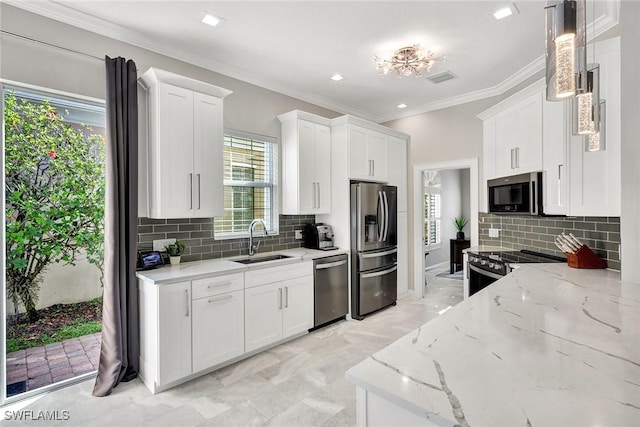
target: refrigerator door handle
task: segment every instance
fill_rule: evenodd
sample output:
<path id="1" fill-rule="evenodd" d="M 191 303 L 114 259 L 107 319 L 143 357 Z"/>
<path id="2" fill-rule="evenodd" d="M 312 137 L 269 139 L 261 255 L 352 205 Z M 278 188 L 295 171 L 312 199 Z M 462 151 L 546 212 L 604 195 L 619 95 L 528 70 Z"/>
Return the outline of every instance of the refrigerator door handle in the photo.
<path id="1" fill-rule="evenodd" d="M 385 270 L 377 272 L 371 273 L 362 274 L 361 277 L 363 279 L 371 278 L 385 275 L 393 272 L 397 270 L 397 265 L 394 265 L 392 268 Z"/>
<path id="2" fill-rule="evenodd" d="M 389 209 L 387 195 L 386 191 L 384 191 L 383 194 L 383 201 L 385 213 L 385 223 L 383 241 L 387 242 L 389 227 Z"/>
<path id="3" fill-rule="evenodd" d="M 397 247 L 393 249 L 381 252 L 369 253 L 361 255 L 361 258 L 366 259 L 375 258 L 392 254 L 397 253 Z"/>
<path id="4" fill-rule="evenodd" d="M 378 208 L 380 212 L 380 217 L 379 222 L 380 224 L 378 236 L 378 241 L 383 241 L 385 230 L 385 221 L 386 223 L 385 215 L 385 211 L 383 193 L 382 191 L 378 191 Z"/>

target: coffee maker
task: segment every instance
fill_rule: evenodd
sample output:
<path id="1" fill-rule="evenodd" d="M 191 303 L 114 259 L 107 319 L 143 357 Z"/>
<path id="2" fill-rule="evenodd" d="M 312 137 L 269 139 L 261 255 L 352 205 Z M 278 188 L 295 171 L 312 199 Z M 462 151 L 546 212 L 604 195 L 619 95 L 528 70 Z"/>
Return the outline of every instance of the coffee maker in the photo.
<path id="1" fill-rule="evenodd" d="M 333 250 L 338 248 L 334 246 L 333 238 L 333 234 L 331 226 L 320 223 L 316 223 L 312 224 L 306 224 L 303 231 L 304 239 L 304 247 L 312 249 L 323 250 Z"/>

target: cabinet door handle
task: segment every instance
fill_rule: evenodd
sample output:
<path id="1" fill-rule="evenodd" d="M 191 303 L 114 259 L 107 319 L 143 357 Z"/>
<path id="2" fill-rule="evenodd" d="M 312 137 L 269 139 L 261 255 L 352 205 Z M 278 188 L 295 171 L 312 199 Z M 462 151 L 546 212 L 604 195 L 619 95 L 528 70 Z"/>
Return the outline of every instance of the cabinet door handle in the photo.
<path id="1" fill-rule="evenodd" d="M 211 298 L 208 301 L 208 303 L 217 302 L 232 299 L 233 297 L 233 295 L 227 294 L 219 297 Z"/>
<path id="2" fill-rule="evenodd" d="M 316 189 L 315 182 L 312 182 L 313 201 L 313 203 L 312 208 L 315 209 L 316 207 Z"/>
<path id="3" fill-rule="evenodd" d="M 229 281 L 226 282 L 223 282 L 215 284 L 208 285 L 207 288 L 208 289 L 220 287 L 229 286 L 233 283 Z"/>
<path id="4" fill-rule="evenodd" d="M 185 298 L 186 308 L 185 317 L 189 317 L 190 311 L 190 304 L 189 293 L 188 289 L 185 289 Z"/>
<path id="5" fill-rule="evenodd" d="M 198 194 L 198 209 L 201 209 L 201 175 L 199 172 L 197 175 Z"/>
<path id="6" fill-rule="evenodd" d="M 281 309 L 283 308 L 282 305 L 282 288 L 280 288 L 278 289 L 278 293 L 279 307 L 277 308 Z"/>
<path id="7" fill-rule="evenodd" d="M 372 166 L 372 176 L 375 176 L 375 160 L 371 160 Z"/>
<path id="8" fill-rule="evenodd" d="M 284 307 L 287 308 L 288 306 L 288 287 L 283 288 L 285 289 L 285 302 Z"/>
<path id="9" fill-rule="evenodd" d="M 514 169 L 514 149 L 511 149 L 510 152 L 510 158 L 511 164 L 510 168 L 513 169 Z"/>
<path id="10" fill-rule="evenodd" d="M 316 183 L 317 187 L 317 201 L 316 208 L 318 208 L 318 210 L 321 206 L 320 186 L 320 183 Z"/>
<path id="11" fill-rule="evenodd" d="M 190 208 L 188 209 L 193 209 L 193 174 L 189 172 L 190 191 L 189 189 L 190 197 Z"/>
<path id="12" fill-rule="evenodd" d="M 563 184 L 561 172 L 564 166 L 565 165 L 562 164 L 558 165 L 558 179 L 557 184 L 558 182 L 558 188 L 557 192 L 558 196 L 558 206 L 564 206 L 563 201 L 563 193 L 562 186 Z"/>
<path id="13" fill-rule="evenodd" d="M 520 168 L 519 159 L 519 148 L 518 146 L 515 150 L 516 156 L 516 168 Z"/>

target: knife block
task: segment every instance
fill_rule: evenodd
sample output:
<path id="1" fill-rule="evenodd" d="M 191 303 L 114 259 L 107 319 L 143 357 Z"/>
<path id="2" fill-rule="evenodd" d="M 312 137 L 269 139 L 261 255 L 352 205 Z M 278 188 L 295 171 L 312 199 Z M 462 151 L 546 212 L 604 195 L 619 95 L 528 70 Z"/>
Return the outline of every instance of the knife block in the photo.
<path id="1" fill-rule="evenodd" d="M 602 269 L 606 268 L 606 263 L 597 255 L 586 245 L 584 245 L 574 254 L 566 253 L 567 261 L 568 266 L 573 268 L 592 269 Z"/>

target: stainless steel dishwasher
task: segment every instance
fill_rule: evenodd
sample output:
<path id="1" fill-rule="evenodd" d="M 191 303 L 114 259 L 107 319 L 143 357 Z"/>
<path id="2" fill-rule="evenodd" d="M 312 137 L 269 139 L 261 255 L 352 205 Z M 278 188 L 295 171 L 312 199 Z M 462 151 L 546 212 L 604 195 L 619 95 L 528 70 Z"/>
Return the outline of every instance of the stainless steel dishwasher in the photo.
<path id="1" fill-rule="evenodd" d="M 349 287 L 348 280 L 349 276 L 348 257 L 346 254 L 316 259 L 314 262 L 314 328 L 344 317 L 348 312 L 348 293 Z"/>

